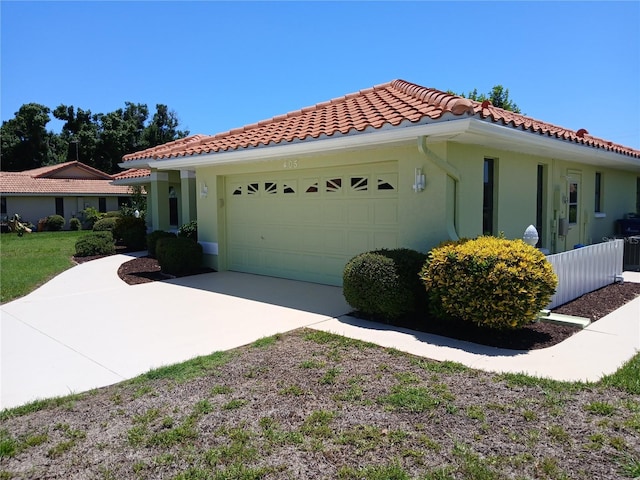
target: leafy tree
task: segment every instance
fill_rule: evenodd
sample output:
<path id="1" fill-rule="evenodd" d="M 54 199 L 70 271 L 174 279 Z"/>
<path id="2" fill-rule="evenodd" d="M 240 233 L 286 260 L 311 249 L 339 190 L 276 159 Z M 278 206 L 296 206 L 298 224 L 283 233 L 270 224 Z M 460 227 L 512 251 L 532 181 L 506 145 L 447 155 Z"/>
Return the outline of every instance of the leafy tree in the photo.
<path id="1" fill-rule="evenodd" d="M 34 103 L 23 105 L 13 119 L 3 122 L 0 128 L 2 161 L 2 169 L 6 171 L 19 171 L 67 161 L 78 160 L 108 173 L 118 172 L 123 155 L 185 137 L 190 133 L 178 129 L 179 123 L 177 115 L 164 104 L 157 104 L 153 118 L 148 122 L 149 110 L 146 104 L 125 102 L 125 106 L 112 112 L 94 114 L 89 110 L 61 104 L 52 111 L 46 106 Z M 57 134 L 45 129 L 51 118 L 50 113 L 56 118 L 64 122 L 61 133 Z"/>
<path id="2" fill-rule="evenodd" d="M 476 101 L 482 102 L 486 100 L 489 100 L 493 106 L 517 113 L 522 113 L 520 109 L 515 102 L 512 101 L 509 97 L 509 90 L 504 88 L 502 85 L 495 85 L 489 93 L 485 94 L 478 94 L 478 90 L 474 88 L 474 90 L 465 95 L 464 93 L 457 94 L 453 92 L 448 92 L 456 95 Z"/>
<path id="3" fill-rule="evenodd" d="M 187 136 L 188 132 L 177 130 L 179 123 L 178 119 L 174 111 L 170 111 L 166 105 L 162 104 L 157 104 L 155 113 L 151 122 L 146 128 L 143 137 L 143 139 L 147 146 L 150 147 L 158 145 Z"/>
<path id="4" fill-rule="evenodd" d="M 72 106 L 60 105 L 53 111 L 54 118 L 65 121 L 59 138 L 66 144 L 66 161 L 78 160 L 90 165 L 94 166 L 94 159 L 96 155 L 98 135 L 97 115 L 92 115 L 91 110 L 76 109 Z"/>
<path id="5" fill-rule="evenodd" d="M 55 140 L 55 134 L 46 130 L 46 126 L 50 120 L 50 108 L 36 103 L 29 103 L 21 106 L 13 119 L 3 122 L 0 129 L 2 160 L 2 170 L 7 171 L 19 171 L 35 168 L 52 163 L 57 163 L 60 157 L 61 144 Z"/>

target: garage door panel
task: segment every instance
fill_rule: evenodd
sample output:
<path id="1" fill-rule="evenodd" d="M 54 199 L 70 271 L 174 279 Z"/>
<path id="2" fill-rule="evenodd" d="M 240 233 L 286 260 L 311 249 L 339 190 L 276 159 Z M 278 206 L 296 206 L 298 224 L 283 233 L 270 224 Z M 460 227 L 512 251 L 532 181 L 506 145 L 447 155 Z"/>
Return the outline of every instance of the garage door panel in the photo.
<path id="1" fill-rule="evenodd" d="M 236 177 L 227 177 L 226 220 L 229 269 L 338 285 L 342 283 L 342 273 L 345 263 L 356 254 L 377 248 L 394 248 L 397 244 L 398 203 L 397 198 L 397 164 L 388 163 L 324 169 L 316 171 L 284 172 L 280 174 L 249 174 Z"/>

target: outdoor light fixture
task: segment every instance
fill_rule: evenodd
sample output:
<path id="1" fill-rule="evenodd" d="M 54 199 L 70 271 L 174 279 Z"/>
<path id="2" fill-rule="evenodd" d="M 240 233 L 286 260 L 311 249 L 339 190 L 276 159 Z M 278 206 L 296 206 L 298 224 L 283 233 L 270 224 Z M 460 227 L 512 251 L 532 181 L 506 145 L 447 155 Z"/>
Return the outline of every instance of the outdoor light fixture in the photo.
<path id="1" fill-rule="evenodd" d="M 415 171 L 415 182 L 413 186 L 413 190 L 417 193 L 423 191 L 425 188 L 426 183 L 425 179 L 425 175 L 423 173 L 422 168 L 416 168 Z"/>
<path id="2" fill-rule="evenodd" d="M 536 228 L 532 225 L 531 225 L 526 228 L 526 229 L 522 238 L 524 242 L 531 246 L 535 246 L 539 240 L 539 236 Z"/>
<path id="3" fill-rule="evenodd" d="M 207 183 L 201 182 L 200 189 L 200 197 L 202 198 L 206 198 L 208 195 L 208 188 L 206 184 Z"/>

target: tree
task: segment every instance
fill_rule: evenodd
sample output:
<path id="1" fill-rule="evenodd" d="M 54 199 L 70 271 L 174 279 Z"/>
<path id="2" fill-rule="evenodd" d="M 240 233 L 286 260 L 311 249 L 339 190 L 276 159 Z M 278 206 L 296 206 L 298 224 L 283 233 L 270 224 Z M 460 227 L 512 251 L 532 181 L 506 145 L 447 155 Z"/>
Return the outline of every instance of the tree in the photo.
<path id="1" fill-rule="evenodd" d="M 30 169 L 57 162 L 60 156 L 60 151 L 58 150 L 61 146 L 54 138 L 54 134 L 45 129 L 50 120 L 50 108 L 36 103 L 29 103 L 21 106 L 13 119 L 3 122 L 0 129 L 2 160 L 2 170 L 7 171 L 18 171 Z"/>
<path id="2" fill-rule="evenodd" d="M 90 110 L 76 109 L 72 106 L 60 105 L 53 111 L 54 118 L 65 121 L 59 138 L 66 144 L 66 161 L 70 161 L 77 160 L 93 166 L 94 159 L 96 155 L 98 133 L 97 116 L 92 114 Z"/>
<path id="3" fill-rule="evenodd" d="M 174 111 L 170 111 L 166 105 L 162 104 L 156 104 L 156 111 L 150 124 L 145 129 L 143 139 L 147 146 L 147 148 L 169 142 L 177 139 L 186 137 L 189 132 L 177 130 L 179 123 L 178 119 Z"/>
<path id="4" fill-rule="evenodd" d="M 486 100 L 489 100 L 493 106 L 517 113 L 522 113 L 519 107 L 509 97 L 509 90 L 504 88 L 502 85 L 495 85 L 488 94 L 478 94 L 477 88 L 465 95 L 464 93 L 458 94 L 452 92 L 448 92 L 456 95 L 476 101 L 482 102 Z"/>
<path id="5" fill-rule="evenodd" d="M 125 106 L 112 112 L 94 114 L 89 110 L 61 104 L 51 112 L 48 107 L 37 104 L 24 104 L 12 119 L 3 123 L 0 131 L 2 140 L 2 169 L 8 171 L 17 171 L 35 168 L 45 165 L 77 160 L 106 172 L 113 173 L 119 170 L 118 164 L 124 155 L 187 136 L 190 132 L 178 130 L 179 121 L 176 114 L 163 104 L 156 105 L 156 112 L 151 121 L 147 122 L 149 111 L 147 105 L 129 102 L 125 102 Z M 50 113 L 64 122 L 60 135 L 47 131 L 46 126 L 50 119 Z"/>

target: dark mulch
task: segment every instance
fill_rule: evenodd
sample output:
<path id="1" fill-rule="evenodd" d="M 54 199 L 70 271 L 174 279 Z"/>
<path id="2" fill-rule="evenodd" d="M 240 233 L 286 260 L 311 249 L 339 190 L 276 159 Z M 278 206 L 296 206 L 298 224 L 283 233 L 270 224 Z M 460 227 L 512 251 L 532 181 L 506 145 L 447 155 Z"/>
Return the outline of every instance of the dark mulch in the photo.
<path id="1" fill-rule="evenodd" d="M 518 350 L 531 350 L 545 348 L 557 344 L 579 331 L 577 328 L 540 322 L 534 323 L 519 329 L 502 331 L 478 327 L 466 321 L 444 321 L 437 319 L 412 319 L 396 322 L 395 325 L 434 334 L 494 347 Z M 610 285 L 585 295 L 554 309 L 556 313 L 585 317 L 595 321 L 620 307 L 640 294 L 640 283 L 622 283 Z M 129 285 L 134 285 L 176 277 L 162 273 L 156 259 L 142 256 L 123 263 L 118 270 L 119 277 Z M 85 257 L 74 259 L 79 263 L 101 257 Z M 214 272 L 209 268 L 203 268 L 191 274 Z"/>

